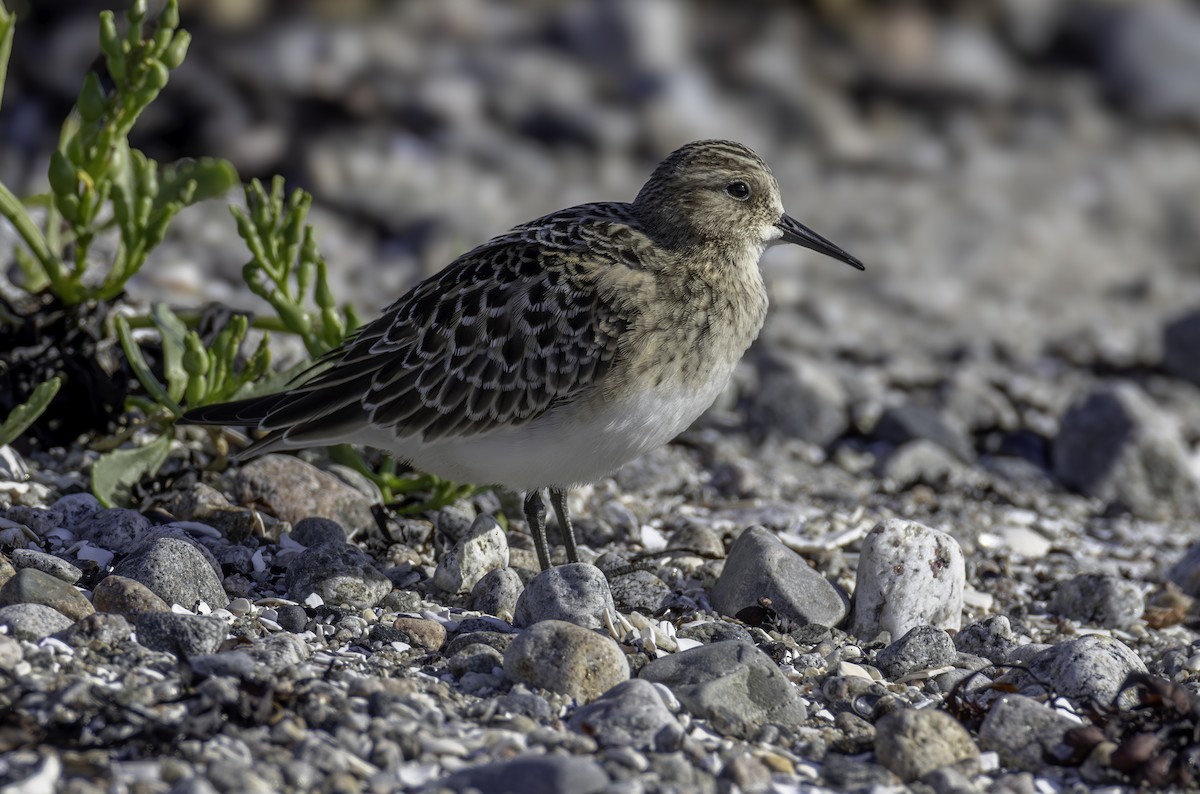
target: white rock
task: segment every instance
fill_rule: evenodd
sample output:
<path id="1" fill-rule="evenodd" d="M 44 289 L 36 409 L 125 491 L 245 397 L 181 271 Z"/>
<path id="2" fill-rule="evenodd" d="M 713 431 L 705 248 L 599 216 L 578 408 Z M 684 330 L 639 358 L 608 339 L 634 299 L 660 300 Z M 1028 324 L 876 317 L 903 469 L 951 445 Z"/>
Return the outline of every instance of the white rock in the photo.
<path id="1" fill-rule="evenodd" d="M 494 569 L 505 567 L 509 562 L 509 549 L 504 531 L 490 515 L 480 514 L 450 552 L 444 555 L 438 565 L 433 578 L 436 585 L 444 591 L 450 593 L 468 593 L 482 577 Z"/>
<path id="2" fill-rule="evenodd" d="M 958 630 L 961 624 L 965 578 L 965 564 L 960 546 L 950 535 L 914 522 L 898 519 L 890 519 L 881 522 L 872 529 L 863 544 L 858 567 L 852 633 L 863 639 L 872 639 L 885 630 L 898 639 L 916 626 L 928 625 L 943 629 Z"/>

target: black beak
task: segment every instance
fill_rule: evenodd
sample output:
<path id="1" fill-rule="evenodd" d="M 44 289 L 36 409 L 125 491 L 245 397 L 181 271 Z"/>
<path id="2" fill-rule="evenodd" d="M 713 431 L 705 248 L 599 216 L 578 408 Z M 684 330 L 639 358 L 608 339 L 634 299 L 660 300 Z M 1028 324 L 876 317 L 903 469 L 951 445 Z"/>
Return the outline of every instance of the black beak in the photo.
<path id="1" fill-rule="evenodd" d="M 839 260 L 859 270 L 865 270 L 865 266 L 856 258 L 835 244 L 805 226 L 785 213 L 775 225 L 784 232 L 781 239 L 785 242 L 793 243 Z"/>

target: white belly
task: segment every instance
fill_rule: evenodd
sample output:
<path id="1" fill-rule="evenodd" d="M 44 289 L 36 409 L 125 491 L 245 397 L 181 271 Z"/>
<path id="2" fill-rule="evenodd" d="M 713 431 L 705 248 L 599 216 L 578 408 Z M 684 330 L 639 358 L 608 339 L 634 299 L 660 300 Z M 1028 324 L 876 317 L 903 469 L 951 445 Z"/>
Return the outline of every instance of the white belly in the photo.
<path id="1" fill-rule="evenodd" d="M 597 400 L 566 405 L 520 427 L 499 429 L 482 435 L 458 439 L 444 439 L 428 444 L 413 438 L 397 439 L 374 432 L 362 435 L 355 441 L 389 451 L 423 471 L 460 482 L 501 485 L 519 491 L 551 486 L 564 488 L 597 480 L 645 452 L 662 445 L 684 430 L 713 403 L 728 379 L 723 376 L 704 389 L 660 391 L 650 390 L 623 398 L 602 402 Z"/>

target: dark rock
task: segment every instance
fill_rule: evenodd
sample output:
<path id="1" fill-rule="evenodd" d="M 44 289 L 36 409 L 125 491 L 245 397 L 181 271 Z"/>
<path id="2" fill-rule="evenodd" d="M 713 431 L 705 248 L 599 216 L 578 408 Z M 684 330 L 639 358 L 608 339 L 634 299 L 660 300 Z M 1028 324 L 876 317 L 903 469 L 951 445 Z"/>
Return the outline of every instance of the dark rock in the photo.
<path id="1" fill-rule="evenodd" d="M 718 612 L 734 618 L 745 608 L 759 606 L 764 598 L 769 599 L 771 608 L 781 616 L 801 624 L 814 623 L 829 626 L 837 625 L 844 619 L 849 609 L 849 598 L 836 586 L 827 580 L 801 557 L 786 547 L 773 533 L 761 526 L 747 528 L 734 542 L 720 578 L 712 590 L 711 601 Z"/>
<path id="2" fill-rule="evenodd" d="M 359 608 L 375 606 L 392 588 L 391 582 L 375 567 L 373 559 L 359 548 L 347 545 L 338 546 L 325 544 L 306 549 L 294 558 L 285 575 L 284 580 L 289 599 L 302 602 L 315 591 L 328 605 L 341 605 Z"/>
<path id="3" fill-rule="evenodd" d="M 633 679 L 615 686 L 595 701 L 576 710 L 569 723 L 572 729 L 594 737 L 601 746 L 608 747 L 628 746 L 638 750 L 658 752 L 669 752 L 679 748 L 683 738 L 683 729 L 664 702 L 655 686 L 647 680 Z"/>
<path id="4" fill-rule="evenodd" d="M 916 671 L 945 666 L 954 662 L 957 654 L 953 641 L 945 631 L 929 626 L 917 626 L 878 653 L 876 664 L 880 671 L 889 679 L 897 679 Z"/>
<path id="5" fill-rule="evenodd" d="M 78 589 L 59 578 L 33 568 L 22 568 L 0 588 L 0 606 L 20 604 L 40 604 L 51 608 L 74 620 L 80 619 L 94 612 L 93 606 Z"/>
<path id="6" fill-rule="evenodd" d="M 147 612 L 139 616 L 136 623 L 138 642 L 147 649 L 171 653 L 183 658 L 189 658 L 196 655 L 214 653 L 228 634 L 224 621 L 214 617 L 168 612 Z"/>
<path id="7" fill-rule="evenodd" d="M 1157 408 L 1131 383 L 1102 384 L 1083 395 L 1064 415 L 1054 447 L 1054 473 L 1062 483 L 1085 494 L 1128 509 L 1140 518 L 1157 519 L 1200 515 L 1200 482 L 1193 471 L 1180 429 L 1172 417 Z"/>

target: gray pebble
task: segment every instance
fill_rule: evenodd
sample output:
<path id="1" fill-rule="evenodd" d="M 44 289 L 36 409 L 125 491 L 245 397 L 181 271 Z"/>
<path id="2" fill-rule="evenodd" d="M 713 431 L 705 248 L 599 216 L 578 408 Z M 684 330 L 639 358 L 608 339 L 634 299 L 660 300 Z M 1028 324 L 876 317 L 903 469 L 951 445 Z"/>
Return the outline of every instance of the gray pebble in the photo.
<path id="1" fill-rule="evenodd" d="M 1082 708 L 1113 706 L 1117 695 L 1129 673 L 1146 672 L 1146 667 L 1138 655 L 1118 640 L 1102 635 L 1087 635 L 1077 639 L 1052 646 L 1033 657 L 1028 663 L 1028 676 L 1022 670 L 1014 669 L 1001 678 L 1001 682 L 1014 682 L 1017 687 L 1033 686 L 1035 681 Z"/>
<path id="2" fill-rule="evenodd" d="M 617 609 L 622 612 L 638 612 L 649 615 L 655 614 L 667 604 L 672 596 L 672 590 L 658 576 L 647 570 L 636 570 L 629 573 L 609 578 L 610 591 Z"/>
<path id="3" fill-rule="evenodd" d="M 448 668 L 453 675 L 460 677 L 471 672 L 477 673 L 490 674 L 497 668 L 503 669 L 504 658 L 502 652 L 491 646 L 481 643 L 474 643 L 463 647 L 455 653 L 447 658 Z"/>
<path id="4" fill-rule="evenodd" d="M 454 655 L 467 646 L 478 644 L 486 645 L 495 649 L 502 653 L 506 650 L 519 633 L 505 633 L 483 630 L 462 633 L 460 628 L 460 633 L 447 642 L 442 652 L 447 656 Z"/>
<path id="5" fill-rule="evenodd" d="M 792 728 L 807 720 L 807 708 L 797 689 L 790 683 L 771 659 L 754 645 L 736 641 L 727 641 L 688 650 L 650 661 L 639 673 L 640 678 L 665 685 L 695 715 L 709 720 L 715 730 L 725 734 L 751 739 L 762 725 L 772 723 Z"/>
<path id="6" fill-rule="evenodd" d="M 572 563 L 556 566 L 541 572 L 527 585 L 518 598 L 513 622 L 516 627 L 528 627 L 545 620 L 564 620 L 588 628 L 597 628 L 603 625 L 605 610 L 616 611 L 613 598 L 606 579 L 601 571 L 593 565 L 585 563 Z"/>
<path id="7" fill-rule="evenodd" d="M 296 604 L 285 604 L 276 608 L 276 622 L 286 631 L 298 633 L 303 631 L 308 621 L 308 615 L 303 606 Z"/>
<path id="8" fill-rule="evenodd" d="M 932 708 L 918 709 L 904 708 L 887 714 L 876 724 L 875 751 L 879 762 L 906 782 L 917 780 L 932 771 L 979 755 L 979 751 L 967 730 L 951 714 Z"/>
<path id="9" fill-rule="evenodd" d="M 74 621 L 56 610 L 40 604 L 21 603 L 0 607 L 0 627 L 6 627 L 10 635 L 19 639 L 37 642 L 51 635 L 69 628 Z"/>
<path id="10" fill-rule="evenodd" d="M 82 520 L 78 532 L 79 537 L 101 547 L 120 554 L 127 554 L 133 552 L 143 543 L 151 529 L 151 521 L 136 511 L 123 508 L 100 509 Z"/>
<path id="11" fill-rule="evenodd" d="M 1048 758 L 1062 757 L 1067 753 L 1062 743 L 1064 734 L 1079 723 L 1032 698 L 1009 694 L 1001 697 L 992 705 L 978 732 L 980 744 L 984 749 L 997 751 L 1003 766 L 1036 772 L 1045 770 Z"/>
<path id="12" fill-rule="evenodd" d="M 759 439 L 772 435 L 798 439 L 820 446 L 827 446 L 845 433 L 849 426 L 846 392 L 838 378 L 821 363 L 811 359 L 774 353 L 760 357 L 758 363 L 758 385 L 749 396 L 747 411 L 751 433 Z"/>
<path id="13" fill-rule="evenodd" d="M 177 604 L 191 611 L 201 600 L 213 609 L 228 606 L 229 600 L 209 560 L 196 544 L 176 537 L 158 537 L 142 546 L 116 566 L 113 573 L 140 582 L 169 604 Z"/>
<path id="14" fill-rule="evenodd" d="M 313 593 L 317 593 L 326 604 L 359 608 L 376 606 L 392 589 L 392 582 L 375 567 L 373 559 L 359 548 L 347 545 L 321 545 L 307 549 L 295 557 L 285 573 L 284 581 L 289 599 L 301 602 Z"/>
<path id="15" fill-rule="evenodd" d="M 11 637 L 6 634 L 0 634 L 0 669 L 7 673 L 11 671 L 25 656 L 25 652 L 20 645 L 20 640 L 15 637 Z"/>
<path id="16" fill-rule="evenodd" d="M 89 646 L 94 645 L 115 647 L 129 640 L 133 629 L 131 624 L 123 615 L 101 612 L 96 612 L 77 621 L 59 635 L 63 641 L 73 646 Z"/>
<path id="17" fill-rule="evenodd" d="M 63 513 L 54 509 L 41 508 L 22 505 L 12 505 L 3 510 L 4 517 L 27 527 L 40 537 L 44 537 L 54 529 L 65 526 L 65 517 Z"/>
<path id="18" fill-rule="evenodd" d="M 75 584 L 82 576 L 82 572 L 79 568 L 64 560 L 51 554 L 36 550 L 28 549 L 14 549 L 11 555 L 11 561 L 17 569 L 29 568 L 38 570 L 53 576 L 69 584 Z"/>
<path id="19" fill-rule="evenodd" d="M 917 440 L 927 440 L 950 452 L 961 461 L 969 463 L 975 459 L 975 451 L 964 430 L 951 418 L 932 407 L 910 402 L 902 405 L 888 407 L 883 411 L 871 432 L 871 438 L 892 444 L 898 447 Z"/>
<path id="20" fill-rule="evenodd" d="M 172 653 L 183 659 L 202 654 L 215 653 L 227 635 L 227 629 L 224 621 L 214 617 L 166 612 L 152 612 L 139 615 L 136 625 L 138 642 L 148 649 Z"/>
<path id="21" fill-rule="evenodd" d="M 1090 573 L 1079 575 L 1058 584 L 1048 606 L 1051 612 L 1097 627 L 1116 629 L 1128 629 L 1141 618 L 1145 610 L 1145 600 L 1141 588 L 1135 583 L 1111 574 Z"/>
<path id="22" fill-rule="evenodd" d="M 1151 519 L 1194 516 L 1200 513 L 1200 479 L 1193 470 L 1183 436 L 1173 416 L 1159 409 L 1132 383 L 1101 384 L 1083 395 L 1064 414 L 1053 448 L 1054 472 L 1062 483 L 1085 494 L 1128 509 L 1139 517 Z"/>
<path id="23" fill-rule="evenodd" d="M 291 539 L 303 546 L 312 547 L 328 544 L 342 545 L 347 541 L 347 535 L 342 526 L 332 519 L 312 516 L 301 519 L 295 524 L 290 534 Z"/>
<path id="24" fill-rule="evenodd" d="M 609 786 L 609 778 L 600 765 L 590 759 L 577 756 L 551 755 L 528 755 L 509 760 L 465 768 L 436 782 L 430 790 L 471 791 L 481 794 L 596 794 Z"/>
<path id="25" fill-rule="evenodd" d="M 597 700 L 576 710 L 569 723 L 571 729 L 593 736 L 602 747 L 631 747 L 638 750 L 658 752 L 668 752 L 678 749 L 683 739 L 683 728 L 662 699 L 659 689 L 647 680 L 634 679 L 616 685 Z"/>
<path id="26" fill-rule="evenodd" d="M 103 509 L 101 504 L 95 496 L 90 493 L 76 493 L 61 497 L 50 506 L 51 511 L 55 511 L 61 515 L 62 526 L 68 529 L 76 529 L 95 514 Z"/>
<path id="27" fill-rule="evenodd" d="M 489 572 L 476 582 L 471 591 L 471 608 L 510 621 L 515 613 L 517 601 L 523 585 L 517 572 L 509 567 L 502 567 Z"/>
<path id="28" fill-rule="evenodd" d="M 1009 620 L 1005 615 L 996 615 L 971 624 L 962 629 L 954 638 L 955 647 L 960 651 L 983 657 L 996 664 L 1003 663 L 1017 646 L 1017 642 Z"/>
<path id="29" fill-rule="evenodd" d="M 487 514 L 480 514 L 475 519 L 468 530 L 457 540 L 454 547 L 443 555 L 435 571 L 433 579 L 434 583 L 445 592 L 454 594 L 470 592 L 477 582 L 491 571 L 509 566 L 509 552 L 506 534 L 493 517 Z"/>
<path id="30" fill-rule="evenodd" d="M 509 678 L 536 687 L 569 695 L 582 703 L 590 702 L 629 677 L 629 665 L 622 650 L 613 640 L 596 632 L 562 620 L 542 620 L 516 637 L 504 653 L 503 669 Z"/>
<path id="31" fill-rule="evenodd" d="M 916 626 L 898 640 L 880 651 L 877 656 L 876 665 L 888 679 L 897 679 L 914 672 L 948 665 L 955 661 L 957 654 L 953 641 L 945 631 L 929 626 Z"/>
<path id="32" fill-rule="evenodd" d="M 888 519 L 876 525 L 863 541 L 858 568 L 852 633 L 863 640 L 871 640 L 884 630 L 898 638 L 919 624 L 956 630 L 960 627 L 965 581 L 965 565 L 961 549 L 952 536 L 914 522 L 898 519 Z"/>
<path id="33" fill-rule="evenodd" d="M 19 604 L 40 604 L 51 608 L 76 621 L 95 611 L 91 603 L 77 588 L 54 576 L 34 568 L 25 568 L 20 570 L 0 588 L 0 606 Z"/>
<path id="34" fill-rule="evenodd" d="M 695 640 L 706 645 L 718 642 L 735 640 L 753 644 L 753 638 L 747 629 L 742 625 L 714 620 L 683 627 L 677 633 L 678 637 Z"/>
<path id="35" fill-rule="evenodd" d="M 1171 321 L 1163 329 L 1163 364 L 1167 372 L 1174 376 L 1200 386 L 1200 356 L 1196 355 L 1200 347 L 1200 310 L 1194 309 Z"/>
<path id="36" fill-rule="evenodd" d="M 698 524 L 687 524 L 671 534 L 668 546 L 671 549 L 692 552 L 699 556 L 710 559 L 720 559 L 725 557 L 725 548 L 720 535 L 711 528 Z"/>
<path id="37" fill-rule="evenodd" d="M 715 610 L 732 618 L 745 608 L 759 606 L 761 598 L 770 598 L 771 607 L 782 616 L 801 624 L 815 623 L 833 627 L 844 619 L 849 609 L 849 598 L 835 585 L 827 580 L 799 555 L 786 547 L 773 532 L 761 526 L 754 526 L 745 530 L 733 544 L 721 575 L 713 589 L 711 600 Z"/>

